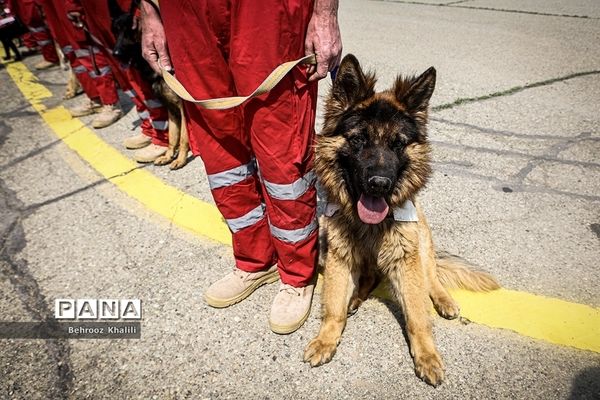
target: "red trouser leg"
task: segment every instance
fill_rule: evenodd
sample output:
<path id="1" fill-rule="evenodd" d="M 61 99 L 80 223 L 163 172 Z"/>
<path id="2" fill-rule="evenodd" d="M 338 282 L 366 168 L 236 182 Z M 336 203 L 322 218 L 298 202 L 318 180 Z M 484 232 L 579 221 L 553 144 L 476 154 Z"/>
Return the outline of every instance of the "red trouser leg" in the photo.
<path id="1" fill-rule="evenodd" d="M 40 13 L 34 2 L 30 0 L 25 1 L 21 0 L 15 4 L 17 6 L 16 10 L 18 15 L 27 27 L 31 34 L 32 39 L 35 40 L 37 46 L 39 46 L 45 60 L 56 64 L 59 60 L 51 37 Z"/>
<path id="2" fill-rule="evenodd" d="M 142 126 L 142 132 L 151 138 L 153 143 L 162 146 L 168 146 L 168 113 L 167 109 L 156 97 L 150 84 L 144 80 L 138 71 L 132 67 L 126 67 L 124 71 L 132 90 L 127 91 L 128 95 L 134 94 L 133 98 L 138 114 L 143 121 Z"/>
<path id="3" fill-rule="evenodd" d="M 193 150 L 201 155 L 206 165 L 214 198 L 233 232 L 234 252 L 238 266 L 246 270 L 257 270 L 242 267 L 240 254 L 249 254 L 252 258 L 265 260 L 272 247 L 276 250 L 282 281 L 295 286 L 303 286 L 312 280 L 316 264 L 317 234 L 315 215 L 316 201 L 312 168 L 312 143 L 314 139 L 314 119 L 316 96 L 316 84 L 308 84 L 304 72 L 297 70 L 269 95 L 251 101 L 243 109 L 242 126 L 232 126 L 234 115 L 241 110 L 208 111 L 186 104 L 189 119 L 190 141 Z M 283 5 L 279 0 L 260 8 L 259 16 L 255 6 L 234 2 L 229 9 L 225 1 L 215 1 L 211 6 L 174 0 L 161 5 L 161 11 L 177 76 L 190 92 L 198 98 L 218 97 L 250 93 L 268 74 L 279 63 L 297 58 L 303 54 L 303 39 L 312 5 L 296 0 Z M 264 182 L 265 192 L 256 188 L 256 179 L 244 162 L 256 157 Z M 189 23 L 181 23 L 177 12 L 180 7 L 190 7 Z M 257 44 L 257 36 L 269 46 Z M 256 205 L 264 201 L 266 209 Z"/>
<path id="4" fill-rule="evenodd" d="M 314 129 L 317 93 L 317 83 L 309 83 L 304 69 L 297 68 L 282 80 L 268 95 L 249 101 L 244 108 L 245 127 L 259 167 L 270 228 L 279 261 L 280 274 L 282 282 L 298 287 L 310 283 L 316 267 L 318 233 L 317 229 L 315 175 L 313 171 L 313 150 L 315 135 Z M 300 0 L 287 0 L 283 2 L 274 0 L 260 8 L 242 1 L 232 9 L 231 21 L 230 64 L 238 91 L 242 94 L 250 94 L 274 68 L 282 62 L 297 59 L 304 55 L 304 38 L 308 22 L 312 13 L 312 3 Z M 256 32 L 260 32 L 261 42 L 270 44 L 266 46 L 256 44 Z"/>
<path id="5" fill-rule="evenodd" d="M 33 49 L 37 47 L 37 44 L 31 32 L 28 32 L 23 35 L 23 42 L 25 46 L 29 49 Z"/>
<path id="6" fill-rule="evenodd" d="M 248 138 L 243 129 L 242 114 L 240 108 L 220 111 L 205 110 L 190 103 L 185 103 L 186 117 L 192 151 L 203 159 L 208 176 L 212 194 L 221 213 L 227 222 L 232 234 L 233 251 L 237 267 L 248 272 L 255 272 L 270 267 L 276 260 L 253 156 Z M 199 98 L 231 96 L 237 93 L 225 58 L 227 41 L 222 40 L 228 30 L 222 23 L 226 19 L 217 4 L 206 5 L 202 2 L 189 2 L 185 0 L 173 0 L 160 5 L 170 46 L 171 58 L 179 78 L 192 94 Z M 180 7 L 187 7 L 189 23 L 181 23 Z M 216 34 L 211 28 L 222 26 L 222 30 Z"/>
<path id="7" fill-rule="evenodd" d="M 105 55 L 100 52 L 96 47 L 92 46 L 91 47 L 74 49 L 75 54 L 78 60 L 81 64 L 88 72 L 89 77 L 93 80 L 100 98 L 102 104 L 107 105 L 117 104 L 119 100 L 115 85 L 115 81 L 111 68 Z"/>
<path id="8" fill-rule="evenodd" d="M 54 63 L 58 63 L 59 59 L 52 38 L 49 33 L 48 29 L 44 26 L 28 26 L 28 28 L 32 34 L 33 38 L 36 42 L 39 47 L 44 59 L 49 62 Z"/>
<path id="9" fill-rule="evenodd" d="M 75 55 L 74 49 L 72 45 L 68 45 L 61 48 L 63 53 L 69 62 L 73 72 L 76 76 L 82 87 L 86 95 L 91 99 L 100 101 L 100 96 L 95 83 L 93 79 L 89 75 L 88 71 L 85 66 L 83 66 L 79 60 Z"/>

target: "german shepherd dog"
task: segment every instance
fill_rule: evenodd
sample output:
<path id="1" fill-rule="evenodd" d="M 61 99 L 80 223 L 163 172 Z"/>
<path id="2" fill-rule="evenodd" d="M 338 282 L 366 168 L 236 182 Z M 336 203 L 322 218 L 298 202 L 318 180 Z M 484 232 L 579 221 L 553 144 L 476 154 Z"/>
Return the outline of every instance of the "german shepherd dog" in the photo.
<path id="1" fill-rule="evenodd" d="M 407 334 L 417 376 L 433 386 L 439 385 L 444 378 L 444 365 L 433 340 L 429 297 L 441 317 L 452 319 L 459 315 L 459 307 L 445 288 L 459 287 L 477 291 L 493 290 L 500 287 L 491 275 L 471 269 L 458 258 L 434 252 L 431 233 L 417 195 L 425 185 L 431 173 L 430 148 L 427 139 L 428 104 L 435 87 L 436 72 L 433 66 L 418 77 L 398 77 L 392 89 L 375 93 L 375 75 L 364 73 L 354 55 L 347 55 L 342 62 L 326 103 L 324 126 L 316 146 L 315 169 L 330 204 L 334 204 L 335 213 L 326 218 L 327 253 L 325 258 L 324 285 L 322 294 L 323 316 L 319 333 L 305 348 L 304 360 L 314 367 L 329 362 L 336 351 L 349 314 L 354 313 L 383 277 L 390 281 L 393 294 L 403 310 Z"/>
<path id="2" fill-rule="evenodd" d="M 163 165 L 170 164 L 170 169 L 174 170 L 186 166 L 189 147 L 189 142 L 182 102 L 180 98 L 168 86 L 158 73 L 154 72 L 142 56 L 140 31 L 132 29 L 135 9 L 139 4 L 137 0 L 132 1 L 132 6 L 129 12 L 122 11 L 115 0 L 108 0 L 110 14 L 112 20 L 111 29 L 116 39 L 113 55 L 122 62 L 131 66 L 139 71 L 144 80 L 151 83 L 154 92 L 157 97 L 167 108 L 169 116 L 169 128 L 168 133 L 169 143 L 167 153 L 154 161 L 154 165 Z"/>

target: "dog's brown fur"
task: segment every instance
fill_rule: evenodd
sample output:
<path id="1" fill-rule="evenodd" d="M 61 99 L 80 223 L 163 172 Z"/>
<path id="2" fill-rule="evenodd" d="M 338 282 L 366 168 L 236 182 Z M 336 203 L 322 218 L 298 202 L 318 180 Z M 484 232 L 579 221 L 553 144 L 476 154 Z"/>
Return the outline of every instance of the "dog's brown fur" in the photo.
<path id="1" fill-rule="evenodd" d="M 431 233 L 421 206 L 415 196 L 424 187 L 430 174 L 430 150 L 426 131 L 428 105 L 435 83 L 435 70 L 431 68 L 419 77 L 398 78 L 392 89 L 378 93 L 374 92 L 375 75 L 364 73 L 353 55 L 344 58 L 326 104 L 324 127 L 316 148 L 315 168 L 329 201 L 340 207 L 337 213 L 327 219 L 327 254 L 325 258 L 324 285 L 322 294 L 323 318 L 319 333 L 305 348 L 304 360 L 315 367 L 331 360 L 339 343 L 348 315 L 356 310 L 383 277 L 389 278 L 393 294 L 403 310 L 408 338 L 417 376 L 434 386 L 440 385 L 444 377 L 444 365 L 433 341 L 429 298 L 440 316 L 450 319 L 459 316 L 459 308 L 444 286 L 483 291 L 500 287 L 490 274 L 472 270 L 463 262 L 434 251 Z M 342 160 L 353 155 L 351 141 L 359 134 L 365 135 L 365 130 L 372 146 L 394 147 L 394 151 L 402 161 L 397 180 L 385 198 L 391 210 L 409 200 L 414 202 L 417 210 L 418 222 L 400 222 L 388 217 L 378 224 L 363 223 L 357 213 L 357 195 L 352 174 Z M 367 126 L 359 120 L 368 114 Z M 409 134 L 407 127 L 416 131 Z"/>
<path id="2" fill-rule="evenodd" d="M 170 169 L 175 170 L 186 166 L 189 148 L 189 140 L 182 100 L 176 94 L 166 83 L 164 80 L 160 79 L 152 86 L 154 90 L 168 109 L 169 122 L 168 129 L 168 150 L 164 155 L 157 158 L 154 162 L 155 165 L 163 165 L 170 164 Z"/>

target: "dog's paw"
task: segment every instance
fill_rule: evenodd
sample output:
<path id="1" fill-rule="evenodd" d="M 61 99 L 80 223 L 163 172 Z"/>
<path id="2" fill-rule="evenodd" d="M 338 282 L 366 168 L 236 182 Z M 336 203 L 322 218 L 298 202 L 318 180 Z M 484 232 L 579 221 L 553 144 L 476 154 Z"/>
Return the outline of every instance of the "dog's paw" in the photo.
<path id="1" fill-rule="evenodd" d="M 444 367 L 440 356 L 436 353 L 427 353 L 414 358 L 415 369 L 416 375 L 427 383 L 435 387 L 439 386 L 444 379 Z"/>
<path id="2" fill-rule="evenodd" d="M 458 304 L 451 298 L 445 299 L 436 299 L 434 302 L 434 306 L 438 314 L 442 317 L 446 319 L 454 319 L 458 317 L 460 313 L 460 308 Z"/>
<path id="3" fill-rule="evenodd" d="M 309 362 L 312 367 L 320 366 L 330 361 L 333 357 L 336 351 L 337 345 L 335 342 L 326 342 L 322 340 L 315 338 L 308 345 L 305 350 L 304 355 L 304 362 Z"/>
<path id="4" fill-rule="evenodd" d="M 179 158 L 174 160 L 170 163 L 170 167 L 168 167 L 172 170 L 176 170 L 181 168 L 187 164 L 187 159 L 180 160 Z"/>
<path id="5" fill-rule="evenodd" d="M 155 165 L 159 165 L 160 166 L 165 165 L 171 162 L 172 158 L 168 155 L 165 155 L 158 157 L 154 162 Z"/>
<path id="6" fill-rule="evenodd" d="M 350 303 L 348 307 L 348 316 L 352 316 L 356 313 L 363 302 L 363 300 L 358 297 L 353 297 L 350 302 Z"/>

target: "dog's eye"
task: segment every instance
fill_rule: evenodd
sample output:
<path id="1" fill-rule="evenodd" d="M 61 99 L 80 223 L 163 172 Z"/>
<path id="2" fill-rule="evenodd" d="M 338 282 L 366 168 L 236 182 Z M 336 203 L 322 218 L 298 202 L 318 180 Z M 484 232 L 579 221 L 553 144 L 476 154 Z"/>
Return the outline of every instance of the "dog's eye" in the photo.
<path id="1" fill-rule="evenodd" d="M 391 148 L 394 149 L 400 149 L 406 146 L 406 140 L 404 137 L 400 136 L 398 137 L 396 137 L 391 144 Z"/>
<path id="2" fill-rule="evenodd" d="M 354 148 L 355 148 L 359 149 L 363 147 L 366 141 L 364 137 L 361 135 L 353 135 L 347 139 L 350 145 Z"/>

